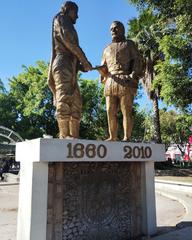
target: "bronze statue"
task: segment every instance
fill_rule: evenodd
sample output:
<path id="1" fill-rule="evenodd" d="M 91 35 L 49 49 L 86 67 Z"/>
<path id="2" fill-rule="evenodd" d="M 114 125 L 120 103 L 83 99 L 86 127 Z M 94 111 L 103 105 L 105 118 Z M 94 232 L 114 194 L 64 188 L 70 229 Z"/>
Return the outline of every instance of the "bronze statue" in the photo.
<path id="1" fill-rule="evenodd" d="M 79 138 L 79 126 L 81 117 L 82 107 L 82 102 L 78 85 L 77 80 L 77 74 L 79 70 L 84 71 L 88 71 L 92 69 L 92 65 L 87 59 L 82 49 L 80 48 L 77 33 L 73 25 L 75 24 L 78 17 L 78 7 L 75 2 L 70 1 L 66 1 L 62 7 L 60 12 L 55 16 L 53 20 L 52 33 L 52 55 L 49 68 L 48 83 L 49 87 L 53 93 L 54 103 L 56 107 L 56 114 L 59 130 L 59 138 Z"/>
<path id="2" fill-rule="evenodd" d="M 105 84 L 104 93 L 106 100 L 106 105 L 108 122 L 109 134 L 110 135 L 108 140 L 112 141 L 116 141 L 117 137 L 118 123 L 117 114 L 120 107 L 123 117 L 123 122 L 124 136 L 123 141 L 127 141 L 130 139 L 133 126 L 132 113 L 132 108 L 134 97 L 137 91 L 138 82 L 141 71 L 141 59 L 138 50 L 133 41 L 125 39 L 125 31 L 124 27 L 122 23 L 115 20 L 112 24 L 110 29 L 112 37 L 112 43 L 105 48 L 103 53 L 102 64 L 98 69 L 101 75 L 101 81 Z"/>

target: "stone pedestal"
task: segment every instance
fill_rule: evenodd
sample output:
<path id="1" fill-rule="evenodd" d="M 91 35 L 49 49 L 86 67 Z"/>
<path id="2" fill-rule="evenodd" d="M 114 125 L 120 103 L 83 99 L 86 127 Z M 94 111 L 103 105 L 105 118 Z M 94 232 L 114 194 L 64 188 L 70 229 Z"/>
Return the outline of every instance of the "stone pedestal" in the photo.
<path id="1" fill-rule="evenodd" d="M 109 142 L 78 140 L 40 139 L 35 140 L 18 143 L 16 147 L 16 160 L 21 161 L 18 224 L 17 240 L 104 240 L 121 240 L 133 239 L 145 235 L 150 235 L 156 233 L 155 193 L 154 190 L 154 161 L 164 161 L 164 145 L 151 144 L 142 144 L 115 142 Z"/>

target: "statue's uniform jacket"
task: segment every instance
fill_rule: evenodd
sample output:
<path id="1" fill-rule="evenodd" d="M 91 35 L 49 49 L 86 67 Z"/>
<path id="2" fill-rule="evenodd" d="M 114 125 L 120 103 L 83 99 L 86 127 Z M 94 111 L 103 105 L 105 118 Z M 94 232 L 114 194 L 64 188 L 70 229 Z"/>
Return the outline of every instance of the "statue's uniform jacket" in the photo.
<path id="1" fill-rule="evenodd" d="M 131 91 L 131 95 L 132 95 L 136 94 L 137 84 L 137 79 L 130 79 L 129 73 L 130 74 L 133 72 L 139 72 L 141 64 L 140 63 L 140 56 L 138 51 L 134 43 L 130 40 L 127 40 L 119 42 L 114 42 L 109 45 L 105 48 L 103 53 L 102 64 L 106 65 L 108 72 L 108 74 L 103 81 L 105 82 L 105 88 L 104 92 L 105 96 L 116 96 L 120 97 L 122 96 L 130 93 L 130 88 L 132 89 Z"/>
<path id="2" fill-rule="evenodd" d="M 80 120 L 82 108 L 82 102 L 79 89 L 77 82 L 77 73 L 81 64 L 87 63 L 88 61 L 84 53 L 80 47 L 77 33 L 69 17 L 61 13 L 57 14 L 53 20 L 52 45 L 52 57 L 50 63 L 48 79 L 48 83 L 51 90 L 53 94 L 56 108 L 57 119 L 61 119 L 73 117 Z"/>
<path id="3" fill-rule="evenodd" d="M 132 112 L 133 100 L 137 90 L 138 80 L 139 75 L 141 66 L 140 62 L 141 60 L 140 55 L 134 43 L 130 40 L 125 40 L 113 42 L 104 49 L 102 61 L 102 65 L 104 65 L 106 74 L 101 77 L 102 82 L 105 84 L 104 93 L 106 100 L 106 106 L 108 122 L 110 138 L 108 139 L 115 141 L 117 140 L 117 125 L 118 127 L 117 118 L 117 114 L 120 109 L 123 115 L 124 140 L 126 141 L 130 139 L 133 125 Z"/>

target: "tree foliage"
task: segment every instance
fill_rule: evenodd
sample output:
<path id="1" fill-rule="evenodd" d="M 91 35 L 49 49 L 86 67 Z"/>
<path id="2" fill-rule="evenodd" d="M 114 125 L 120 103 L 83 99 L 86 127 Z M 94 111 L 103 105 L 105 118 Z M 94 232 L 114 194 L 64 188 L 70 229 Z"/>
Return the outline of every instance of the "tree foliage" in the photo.
<path id="1" fill-rule="evenodd" d="M 14 130 L 17 128 L 16 119 L 17 121 L 17 115 L 16 104 L 14 98 L 9 94 L 5 92 L 1 93 L 0 94 L 0 125 L 5 126 Z"/>
<path id="2" fill-rule="evenodd" d="M 103 87 L 102 85 L 97 82 L 99 81 L 90 80 L 80 79 L 80 89 L 82 97 L 83 103 L 83 114 L 81 123 L 80 128 L 80 136 L 85 139 L 105 139 L 107 136 L 107 120 L 105 106 L 105 100 L 103 94 Z"/>
<path id="3" fill-rule="evenodd" d="M 182 34 L 184 34 L 191 35 L 192 31 L 192 27 L 191 25 L 192 19 L 192 15 L 191 8 L 192 4 L 191 0 L 184 0 L 186 1 L 180 0 L 161 0 L 163 1 L 155 0 L 129 0 L 129 2 L 137 6 L 139 10 L 146 8 L 150 8 L 156 11 L 161 17 L 164 22 L 169 22 L 170 20 L 174 20 L 175 25 L 176 24 L 178 32 Z"/>
<path id="4" fill-rule="evenodd" d="M 5 93 L 6 93 L 6 89 L 1 79 L 0 80 L 0 94 Z"/>
<path id="5" fill-rule="evenodd" d="M 192 125 L 192 116 L 188 114 L 182 114 L 177 113 L 174 111 L 169 111 L 161 110 L 160 115 L 162 130 L 162 137 L 164 142 L 167 143 L 175 142 L 178 143 L 184 143 L 188 142 L 188 139 L 191 134 L 190 128 Z"/>
<path id="6" fill-rule="evenodd" d="M 15 100 L 17 113 L 17 117 L 16 122 L 18 131 L 23 138 L 30 138 L 28 139 L 39 137 L 46 133 L 47 134 L 53 134 L 55 137 L 57 130 L 56 123 L 54 115 L 54 109 L 52 105 L 52 97 L 47 85 L 47 76 L 48 64 L 42 61 L 38 61 L 36 66 L 28 66 L 30 67 L 23 66 L 23 72 L 16 77 L 10 78 L 10 90 L 9 95 Z"/>
<path id="7" fill-rule="evenodd" d="M 156 65 L 158 61 L 162 61 L 162 54 L 159 49 L 159 45 L 158 41 L 161 37 L 161 33 L 158 27 L 157 22 L 158 17 L 149 9 L 144 9 L 141 13 L 138 18 L 135 18 L 129 21 L 128 25 L 129 25 L 128 37 L 132 38 L 137 44 L 139 49 L 142 54 L 144 61 L 144 75 L 142 81 L 145 88 L 149 96 L 152 100 L 153 104 L 154 115 L 153 113 L 154 119 L 154 141 L 161 144 L 161 137 L 160 128 L 159 115 L 158 98 L 159 88 L 158 84 L 154 89 L 154 79 L 156 75 L 154 66 Z"/>
<path id="8" fill-rule="evenodd" d="M 38 61 L 36 65 L 27 67 L 23 65 L 23 72 L 17 76 L 10 79 L 10 90 L 6 91 L 2 83 L 2 86 L 0 93 L 0 118 L 1 124 L 14 130 L 20 134 L 25 139 L 30 139 L 40 137 L 44 134 L 48 134 L 57 137 L 58 131 L 57 123 L 55 117 L 55 109 L 52 102 L 52 95 L 47 85 L 47 78 L 48 64 L 42 61 Z M 80 75 L 79 75 L 78 79 L 83 102 L 83 115 L 80 127 L 80 137 L 86 139 L 106 139 L 108 135 L 107 118 L 106 114 L 105 101 L 103 93 L 103 86 L 97 81 L 82 79 Z M 134 109 L 134 114 L 136 121 L 133 135 L 135 139 L 141 139 L 143 135 L 144 127 L 142 123 L 144 119 L 143 113 L 139 112 L 138 108 L 135 104 Z M 119 136 L 122 135 L 122 129 L 120 126 L 119 131 Z"/>
<path id="9" fill-rule="evenodd" d="M 153 82 L 153 86 L 155 90 L 158 85 L 161 89 L 160 95 L 166 104 L 173 105 L 178 108 L 189 113 L 192 112 L 192 81 L 188 74 L 188 69 L 192 67 L 192 28 L 191 24 L 192 18 L 192 1 L 190 0 L 185 1 L 179 0 L 166 0 L 162 1 L 150 0 L 130 0 L 130 2 L 137 6 L 140 11 L 140 18 L 146 11 L 150 11 L 154 17 L 154 21 L 151 25 L 150 29 L 158 29 L 158 34 L 155 35 L 156 44 L 155 49 L 160 52 L 164 59 L 165 60 L 159 59 L 155 64 L 154 69 L 156 74 Z M 149 42 L 143 41 L 143 45 Z M 150 35 L 152 40 L 154 35 Z"/>
<path id="10" fill-rule="evenodd" d="M 160 112 L 161 132 L 162 142 L 168 145 L 171 143 L 184 143 L 188 142 L 188 139 L 191 134 L 191 132 L 190 128 L 192 125 L 192 116 L 189 114 L 182 113 L 178 113 L 173 110 L 168 111 L 165 109 L 161 109 Z M 152 138 L 154 129 L 153 129 L 151 113 L 149 113 L 145 120 L 145 138 L 144 136 L 145 141 L 150 141 Z"/>

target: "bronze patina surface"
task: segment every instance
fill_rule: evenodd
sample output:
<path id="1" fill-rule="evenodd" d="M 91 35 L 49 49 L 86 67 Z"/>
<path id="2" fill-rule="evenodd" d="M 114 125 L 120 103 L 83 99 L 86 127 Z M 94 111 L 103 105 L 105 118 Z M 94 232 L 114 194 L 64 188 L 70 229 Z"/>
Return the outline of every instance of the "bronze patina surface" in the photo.
<path id="1" fill-rule="evenodd" d="M 77 33 L 74 26 L 78 17 L 78 7 L 75 2 L 67 1 L 62 7 L 60 12 L 55 16 L 53 20 L 52 33 L 52 55 L 50 63 L 48 79 L 48 84 L 53 94 L 54 99 L 54 103 L 56 107 L 56 112 L 57 120 L 59 128 L 59 138 L 65 138 L 69 137 L 78 138 L 79 136 L 79 125 L 81 117 L 82 107 L 82 102 L 78 85 L 77 80 L 77 74 L 79 70 L 84 71 L 89 71 L 92 67 L 90 63 L 87 59 L 84 52 L 80 47 Z"/>
<path id="2" fill-rule="evenodd" d="M 132 112 L 133 99 L 137 91 L 138 81 L 140 75 L 142 70 L 142 64 L 140 55 L 138 50 L 134 42 L 130 40 L 126 40 L 125 35 L 125 31 L 124 27 L 122 23 L 115 20 L 112 24 L 110 29 L 112 37 L 112 43 L 110 44 L 104 49 L 102 61 L 102 66 L 97 68 L 101 74 L 101 81 L 105 84 L 104 93 L 106 100 L 107 115 L 108 121 L 109 135 L 110 135 L 108 140 L 115 141 L 117 140 L 117 135 L 118 123 L 117 114 L 120 108 L 123 115 L 123 122 L 124 136 L 123 140 L 126 141 L 130 139 L 133 125 Z"/>

